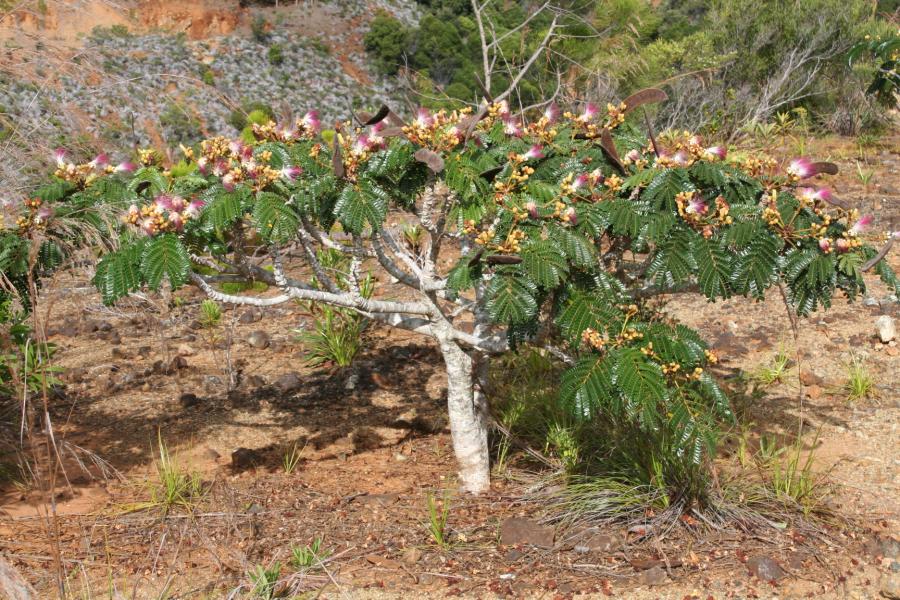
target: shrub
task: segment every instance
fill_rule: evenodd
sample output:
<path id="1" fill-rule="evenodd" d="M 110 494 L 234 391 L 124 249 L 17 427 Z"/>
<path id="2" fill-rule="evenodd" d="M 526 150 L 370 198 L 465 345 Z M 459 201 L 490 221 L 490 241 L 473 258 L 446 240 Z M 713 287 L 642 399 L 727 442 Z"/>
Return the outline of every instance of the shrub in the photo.
<path id="1" fill-rule="evenodd" d="M 284 50 L 282 44 L 274 44 L 269 47 L 267 54 L 267 57 L 270 64 L 277 66 L 283 64 L 284 60 Z"/>
<path id="2" fill-rule="evenodd" d="M 402 22 L 383 11 L 379 11 L 370 23 L 370 28 L 364 37 L 365 48 L 372 56 L 378 68 L 383 72 L 390 75 L 395 74 L 403 64 L 403 58 L 410 40 L 410 33 L 408 29 Z"/>
<path id="3" fill-rule="evenodd" d="M 152 163 L 137 171 L 128 184 L 137 201 L 122 218 L 131 233 L 117 251 L 104 255 L 93 279 L 108 303 L 141 288 L 194 283 L 216 302 L 268 305 L 296 300 L 353 312 L 367 319 L 432 337 L 442 352 L 447 372 L 450 425 L 464 489 L 480 493 L 489 483 L 487 425 L 476 408 L 486 361 L 525 344 L 551 344 L 569 363 L 560 378 L 559 401 L 572 422 L 553 435 L 563 460 L 572 460 L 570 438 L 600 423 L 622 449 L 620 462 L 682 502 L 702 500 L 707 463 L 716 446 L 719 422 L 733 419 L 728 400 L 709 371 L 717 361 L 697 332 L 647 310 L 644 302 L 659 295 L 692 290 L 713 301 L 738 295 L 760 300 L 774 284 L 783 283 L 791 308 L 802 316 L 829 305 L 838 292 L 853 299 L 865 290 L 864 272 L 871 269 L 896 291 L 899 282 L 878 253 L 859 237 L 872 220 L 831 202 L 830 191 L 809 186 L 808 177 L 834 171 L 834 165 L 799 159 L 782 166 L 763 154 L 729 162 L 724 149 L 685 133 L 649 138 L 625 122 L 625 113 L 665 97 L 659 90 L 645 90 L 600 113 L 592 104 L 560 117 L 553 107 L 529 123 L 518 122 L 503 103 L 486 107 L 477 114 L 421 111 L 404 129 L 391 131 L 379 123 L 360 133 L 344 123 L 330 148 L 321 143 L 317 116 L 312 112 L 298 119 L 293 130 L 270 123 L 252 128 L 258 140 L 251 145 L 211 139 L 201 147 L 196 174 L 177 178 Z M 280 289 L 271 299 L 217 292 L 208 276 L 194 271 L 190 253 L 207 255 L 223 275 L 246 275 Z M 429 234 L 425 256 L 414 256 L 387 222 L 388 211 L 398 211 Z M 367 297 L 361 267 L 366 260 L 405 287 L 402 299 Z M 318 284 L 314 286 L 287 276 L 281 248 L 296 243 Z M 322 249 L 346 255 L 348 270 L 334 273 L 323 266 Z M 249 243 L 269 260 L 271 272 L 245 260 Z M 449 270 L 439 260 L 459 251 L 452 240 L 461 240 L 462 252 Z M 608 453 L 575 456 L 575 463 L 599 461 Z M 143 220 L 143 210 L 161 218 Z"/>

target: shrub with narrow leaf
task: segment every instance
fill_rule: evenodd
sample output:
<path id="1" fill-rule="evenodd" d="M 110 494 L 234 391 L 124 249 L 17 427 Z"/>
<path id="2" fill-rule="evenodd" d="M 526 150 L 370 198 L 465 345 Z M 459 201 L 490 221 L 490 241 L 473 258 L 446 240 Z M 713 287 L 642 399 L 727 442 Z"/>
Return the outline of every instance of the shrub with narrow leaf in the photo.
<path id="1" fill-rule="evenodd" d="M 527 343 L 551 347 L 571 365 L 560 381 L 560 394 L 575 419 L 605 418 L 700 466 L 714 447 L 718 422 L 731 417 L 728 402 L 708 370 L 717 359 L 696 332 L 644 309 L 645 299 L 670 292 L 695 290 L 713 301 L 739 295 L 760 300 L 773 285 L 782 284 L 792 306 L 800 316 L 829 305 L 839 291 L 852 299 L 865 289 L 863 273 L 871 268 L 896 290 L 897 280 L 878 252 L 860 239 L 871 219 L 842 204 L 828 189 L 811 187 L 809 178 L 834 172 L 834 166 L 801 158 L 782 166 L 765 155 L 730 161 L 725 149 L 686 133 L 645 133 L 627 116 L 640 105 L 666 97 L 659 90 L 645 90 L 603 110 L 591 104 L 563 114 L 553 105 L 528 122 L 502 102 L 451 112 L 420 111 L 406 123 L 384 106 L 375 116 L 357 116 L 358 126 L 340 122 L 325 141 L 314 112 L 292 122 L 253 124 L 255 143 L 215 138 L 183 150 L 189 172 L 172 173 L 147 154 L 128 184 L 127 241 L 100 261 L 95 280 L 107 303 L 147 286 L 196 284 L 216 301 L 269 306 L 294 300 L 319 302 L 355 311 L 368 319 L 435 338 L 447 365 L 449 415 L 463 488 L 478 492 L 488 488 L 488 452 L 481 365 L 491 356 Z M 263 297 L 225 294 L 216 289 L 209 270 L 266 282 L 274 291 Z M 404 291 L 383 291 L 383 299 L 361 294 L 362 272 L 375 269 L 394 279 Z M 346 253 L 351 262 L 346 281 L 338 282 L 317 257 L 322 249 Z M 289 250 L 317 280 L 314 286 L 287 273 L 283 258 Z M 403 239 L 412 224 L 422 229 L 415 245 Z M 247 259 L 252 254 L 268 256 L 271 270 Z"/>

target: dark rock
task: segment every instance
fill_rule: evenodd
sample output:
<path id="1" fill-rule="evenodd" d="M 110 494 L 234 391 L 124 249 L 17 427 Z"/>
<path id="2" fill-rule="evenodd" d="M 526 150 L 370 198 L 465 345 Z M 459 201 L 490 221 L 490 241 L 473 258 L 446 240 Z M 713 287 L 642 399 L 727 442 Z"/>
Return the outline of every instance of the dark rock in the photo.
<path id="1" fill-rule="evenodd" d="M 114 347 L 111 352 L 112 358 L 119 358 L 126 359 L 130 358 L 130 354 L 125 350 L 119 347 Z"/>
<path id="2" fill-rule="evenodd" d="M 168 366 L 168 372 L 174 372 L 180 369 L 186 368 L 188 365 L 187 360 L 182 356 L 175 356 L 170 362 Z"/>
<path id="3" fill-rule="evenodd" d="M 669 580 L 666 572 L 661 566 L 655 566 L 643 572 L 636 578 L 641 585 L 654 586 L 664 585 Z"/>
<path id="4" fill-rule="evenodd" d="M 250 324 L 255 323 L 261 320 L 262 314 L 260 310 L 251 309 L 242 313 L 238 320 L 239 324 Z"/>
<path id="5" fill-rule="evenodd" d="M 113 330 L 113 325 L 107 321 L 102 321 L 95 325 L 97 331 L 105 332 L 109 332 Z"/>
<path id="6" fill-rule="evenodd" d="M 746 564 L 750 574 L 761 580 L 769 582 L 776 582 L 783 578 L 786 574 L 778 562 L 770 557 L 762 555 L 758 555 L 749 558 Z"/>
<path id="7" fill-rule="evenodd" d="M 746 346 L 740 343 L 737 336 L 733 333 L 729 331 L 725 331 L 717 336 L 713 343 L 713 347 L 722 354 L 724 358 L 734 357 L 735 355 L 746 354 L 748 350 Z"/>
<path id="8" fill-rule="evenodd" d="M 265 331 L 257 330 L 249 334 L 246 339 L 247 343 L 252 347 L 258 349 L 266 349 L 270 344 L 270 337 Z"/>
<path id="9" fill-rule="evenodd" d="M 72 383 L 78 383 L 83 381 L 86 377 L 88 373 L 87 369 L 83 367 L 75 367 L 68 369 L 65 373 L 65 379 Z"/>
<path id="10" fill-rule="evenodd" d="M 139 355 L 146 358 L 147 357 L 152 353 L 152 349 L 151 346 L 141 346 L 137 351 L 138 355 Z"/>
<path id="11" fill-rule="evenodd" d="M 59 328 L 58 333 L 63 336 L 71 338 L 75 338 L 80 334 L 79 329 L 77 325 L 73 323 L 68 323 Z"/>
<path id="12" fill-rule="evenodd" d="M 278 391 L 282 393 L 291 393 L 300 389 L 303 384 L 302 379 L 298 373 L 294 372 L 289 372 L 278 377 L 273 384 Z"/>
<path id="13" fill-rule="evenodd" d="M 200 404 L 202 400 L 196 394 L 190 393 L 183 393 L 179 398 L 179 402 L 183 408 L 191 408 Z"/>
<path id="14" fill-rule="evenodd" d="M 552 548 L 554 543 L 555 533 L 554 528 L 542 525 L 528 519 L 516 517 L 506 518 L 501 525 L 500 543 L 503 545 L 514 545 L 525 544 L 543 548 Z"/>
<path id="15" fill-rule="evenodd" d="M 239 448 L 231 453 L 231 463 L 233 468 L 237 470 L 244 470 L 249 469 L 263 462 L 264 456 L 257 450 L 245 448 Z"/>
<path id="16" fill-rule="evenodd" d="M 207 375 L 204 379 L 203 385 L 205 390 L 208 392 L 213 392 L 221 388 L 223 385 L 221 378 L 213 375 Z"/>

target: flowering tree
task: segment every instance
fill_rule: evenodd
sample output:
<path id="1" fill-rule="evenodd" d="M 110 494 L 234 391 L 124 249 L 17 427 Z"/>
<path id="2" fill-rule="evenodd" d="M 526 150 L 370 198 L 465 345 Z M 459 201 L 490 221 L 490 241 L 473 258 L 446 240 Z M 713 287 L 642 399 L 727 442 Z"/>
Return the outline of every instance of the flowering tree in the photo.
<path id="1" fill-rule="evenodd" d="M 501 102 L 449 113 L 420 111 L 408 124 L 384 107 L 376 115 L 323 132 L 314 112 L 294 121 L 254 126 L 255 144 L 215 137 L 183 151 L 188 167 L 166 168 L 152 152 L 141 152 L 138 170 L 107 175 L 124 185 L 122 245 L 99 262 L 94 281 L 108 303 L 144 287 L 195 285 L 218 302 L 266 307 L 302 299 L 344 308 L 376 321 L 435 339 L 447 369 L 449 417 L 462 488 L 477 494 L 490 486 L 484 378 L 488 357 L 528 343 L 544 346 L 569 365 L 559 388 L 574 417 L 588 419 L 598 414 L 629 424 L 648 438 L 699 465 L 714 446 L 717 420 L 731 417 L 727 400 L 706 368 L 716 360 L 696 332 L 640 308 L 648 297 L 694 290 L 713 300 L 739 295 L 760 299 L 772 285 L 781 285 L 792 308 L 801 316 L 829 303 L 838 289 L 852 298 L 864 290 L 863 272 L 871 268 L 896 289 L 897 280 L 876 251 L 859 240 L 870 219 L 843 205 L 828 190 L 803 183 L 816 174 L 834 172 L 833 165 L 798 159 L 783 168 L 765 155 L 730 161 L 723 147 L 709 146 L 688 133 L 644 134 L 626 122 L 626 114 L 646 103 L 666 98 L 659 90 L 644 90 L 601 112 L 592 103 L 565 115 L 552 105 L 528 123 Z M 70 164 L 61 157 L 56 176 L 81 189 L 98 185 L 98 166 Z M 217 280 L 262 280 L 278 290 L 271 296 L 232 295 L 216 290 Z M 380 270 L 398 283 L 387 298 L 362 293 L 363 270 Z M 323 248 L 349 256 L 350 270 L 340 285 L 316 254 Z M 390 213 L 426 231 L 422 244 L 407 244 L 386 221 Z M 290 277 L 284 263 L 297 255 L 314 275 L 314 285 Z"/>

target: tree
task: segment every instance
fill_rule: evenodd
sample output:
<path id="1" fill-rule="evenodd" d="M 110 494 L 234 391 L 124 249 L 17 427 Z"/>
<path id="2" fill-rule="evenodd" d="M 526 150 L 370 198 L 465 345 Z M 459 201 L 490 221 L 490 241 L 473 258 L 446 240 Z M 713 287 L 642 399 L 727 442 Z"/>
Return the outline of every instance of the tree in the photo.
<path id="1" fill-rule="evenodd" d="M 569 364 L 559 391 L 578 419 L 603 415 L 673 449 L 693 464 L 702 465 L 715 445 L 716 422 L 731 417 L 727 400 L 706 367 L 716 359 L 696 333 L 681 325 L 647 318 L 641 303 L 659 295 L 696 290 L 711 300 L 739 295 L 761 299 L 771 286 L 782 286 L 791 307 L 801 316 L 828 305 L 838 289 L 852 298 L 864 290 L 863 272 L 873 269 L 896 290 L 898 281 L 875 250 L 860 241 L 869 220 L 803 180 L 833 170 L 833 165 L 799 159 L 782 168 L 765 155 L 728 163 L 724 148 L 706 146 L 696 137 L 676 135 L 655 139 L 624 123 L 627 112 L 665 96 L 658 90 L 647 90 L 608 107 L 605 115 L 591 104 L 561 117 L 554 106 L 527 124 L 503 102 L 448 113 L 421 111 L 407 124 L 386 108 L 356 127 L 345 122 L 325 144 L 314 112 L 292 123 L 254 125 L 255 144 L 214 137 L 185 152 L 192 170 L 174 176 L 149 152 L 126 185 L 131 201 L 121 248 L 101 258 L 94 281 L 108 303 L 144 287 L 196 285 L 217 302 L 266 307 L 301 299 L 349 309 L 375 321 L 435 339 L 446 363 L 449 417 L 462 488 L 481 493 L 490 485 L 484 374 L 489 357 L 528 343 L 545 346 Z M 264 297 L 225 294 L 214 288 L 217 281 L 238 278 L 265 281 L 278 293 Z M 394 277 L 405 291 L 369 297 L 360 288 L 366 269 Z M 317 249 L 335 250 L 351 258 L 344 289 L 319 261 Z M 386 217 L 398 215 L 424 229 L 426 240 L 415 248 L 405 245 Z M 290 277 L 284 263 L 298 258 L 312 272 L 316 285 Z M 84 167 L 63 164 L 56 175 L 68 180 Z"/>

